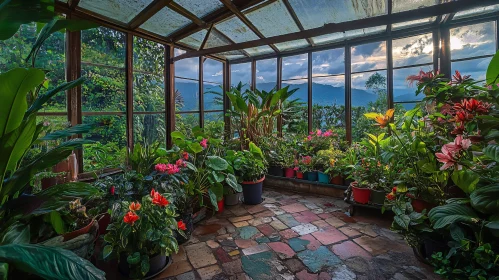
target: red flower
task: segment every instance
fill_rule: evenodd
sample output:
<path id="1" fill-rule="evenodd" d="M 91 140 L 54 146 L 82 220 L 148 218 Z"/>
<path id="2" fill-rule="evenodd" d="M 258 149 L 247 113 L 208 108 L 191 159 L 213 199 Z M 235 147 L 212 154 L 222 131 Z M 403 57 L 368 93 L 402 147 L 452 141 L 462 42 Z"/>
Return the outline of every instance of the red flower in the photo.
<path id="1" fill-rule="evenodd" d="M 208 139 L 202 139 L 202 142 L 201 140 L 200 144 L 203 148 L 207 148 L 207 145 Z"/>
<path id="2" fill-rule="evenodd" d="M 157 205 L 162 206 L 160 207 L 167 206 L 169 203 L 169 201 L 163 196 L 158 192 L 156 192 L 153 188 L 150 194 L 152 199 L 152 203 Z"/>
<path id="3" fill-rule="evenodd" d="M 419 75 L 411 75 L 406 78 L 406 82 L 407 80 L 410 86 L 411 85 L 416 81 L 418 85 L 421 83 L 428 82 L 432 80 L 435 76 L 439 74 L 438 71 L 434 74 L 433 71 L 425 72 L 421 70 L 420 69 Z"/>
<path id="4" fill-rule="evenodd" d="M 167 171 L 167 165 L 165 164 L 163 164 L 159 163 L 161 164 L 156 164 L 155 167 L 155 169 L 157 172 L 164 173 Z"/>
<path id="5" fill-rule="evenodd" d="M 464 99 L 459 103 L 455 103 L 453 107 L 454 110 L 459 111 L 465 110 L 471 114 L 475 113 L 480 115 L 481 114 L 485 114 L 489 112 L 489 108 L 491 107 L 491 104 L 477 100 L 473 98 L 469 98 L 471 99 Z"/>
<path id="6" fill-rule="evenodd" d="M 471 75 L 469 75 L 461 76 L 460 72 L 457 70 L 456 70 L 452 80 L 450 83 L 451 84 L 460 84 L 464 82 L 469 79 Z"/>
<path id="7" fill-rule="evenodd" d="M 186 230 L 186 226 L 184 222 L 181 220 L 179 221 L 178 222 L 178 229 L 182 230 Z"/>
<path id="8" fill-rule="evenodd" d="M 115 188 L 116 190 L 115 186 L 111 186 L 110 190 L 110 194 L 113 195 L 115 195 Z"/>
<path id="9" fill-rule="evenodd" d="M 394 195 L 397 191 L 397 186 L 396 186 L 392 188 L 392 193 L 394 193 Z"/>
<path id="10" fill-rule="evenodd" d="M 386 195 L 386 198 L 389 200 L 394 200 L 395 198 L 395 197 L 394 193 L 390 193 Z"/>
<path id="11" fill-rule="evenodd" d="M 311 156 L 304 156 L 306 157 L 302 157 L 302 163 L 306 165 L 312 164 L 311 163 L 312 159 Z"/>
<path id="12" fill-rule="evenodd" d="M 181 159 L 178 159 L 176 162 L 176 166 L 179 167 L 186 167 L 187 164 Z"/>
<path id="13" fill-rule="evenodd" d="M 126 223 L 132 225 L 139 219 L 139 216 L 134 213 L 135 212 L 130 211 L 124 216 L 123 221 Z"/>
<path id="14" fill-rule="evenodd" d="M 455 127 L 453 131 L 451 131 L 451 134 L 456 135 L 462 135 L 464 133 L 465 129 L 464 124 L 461 123 L 460 125 L 455 125 Z"/>
<path id="15" fill-rule="evenodd" d="M 141 204 L 138 202 L 132 202 L 129 206 L 129 210 L 133 211 L 137 211 L 141 209 Z"/>
<path id="16" fill-rule="evenodd" d="M 182 156 L 184 160 L 188 160 L 189 159 L 189 155 L 188 152 L 184 152 L 183 151 Z"/>

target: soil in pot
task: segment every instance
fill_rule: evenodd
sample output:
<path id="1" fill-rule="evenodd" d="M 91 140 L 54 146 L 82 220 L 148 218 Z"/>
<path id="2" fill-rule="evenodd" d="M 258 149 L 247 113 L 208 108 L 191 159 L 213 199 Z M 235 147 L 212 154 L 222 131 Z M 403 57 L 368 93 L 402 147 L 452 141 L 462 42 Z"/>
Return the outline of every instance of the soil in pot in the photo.
<path id="1" fill-rule="evenodd" d="M 312 181 L 317 181 L 318 179 L 318 175 L 317 171 L 313 171 L 309 172 L 305 172 L 304 177 L 307 179 L 305 180 Z"/>
<path id="2" fill-rule="evenodd" d="M 367 204 L 369 201 L 370 197 L 371 189 L 367 188 L 359 188 L 352 185 L 351 186 L 352 190 L 354 199 L 354 201 L 360 204 Z"/>
<path id="3" fill-rule="evenodd" d="M 87 225 L 77 230 L 63 234 L 64 242 L 75 238 L 84 234 L 89 233 L 89 232 L 96 221 L 93 218 Z"/>
<path id="4" fill-rule="evenodd" d="M 327 174 L 320 171 L 317 172 L 318 178 L 318 180 L 320 183 L 329 184 L 330 180 L 330 176 Z"/>
<path id="5" fill-rule="evenodd" d="M 371 190 L 370 195 L 370 199 L 371 203 L 378 205 L 383 205 L 385 200 L 386 192 L 383 190 Z"/>
<path id="6" fill-rule="evenodd" d="M 343 177 L 340 175 L 336 176 L 335 176 L 331 178 L 331 183 L 337 185 L 343 185 Z"/>
<path id="7" fill-rule="evenodd" d="M 277 176 L 282 177 L 284 176 L 283 169 L 279 166 L 269 166 L 268 170 L 268 174 L 273 176 Z"/>
<path id="8" fill-rule="evenodd" d="M 158 255 L 150 256 L 149 261 L 150 267 L 149 272 L 141 279 L 150 279 L 165 270 L 171 263 L 171 258 L 168 256 Z M 121 274 L 126 277 L 130 279 L 130 269 L 127 260 L 128 254 L 121 254 L 119 263 L 118 268 Z"/>
<path id="9" fill-rule="evenodd" d="M 265 180 L 265 176 L 263 178 L 255 182 L 242 182 L 244 201 L 245 204 L 254 205 L 259 204 L 262 202 L 263 182 Z"/>
<path id="10" fill-rule="evenodd" d="M 284 176 L 288 178 L 294 178 L 295 174 L 295 172 L 293 168 L 284 168 Z"/>
<path id="11" fill-rule="evenodd" d="M 237 193 L 233 194 L 229 194 L 225 196 L 225 205 L 228 206 L 233 206 L 239 204 L 239 203 L 241 199 L 242 193 Z"/>

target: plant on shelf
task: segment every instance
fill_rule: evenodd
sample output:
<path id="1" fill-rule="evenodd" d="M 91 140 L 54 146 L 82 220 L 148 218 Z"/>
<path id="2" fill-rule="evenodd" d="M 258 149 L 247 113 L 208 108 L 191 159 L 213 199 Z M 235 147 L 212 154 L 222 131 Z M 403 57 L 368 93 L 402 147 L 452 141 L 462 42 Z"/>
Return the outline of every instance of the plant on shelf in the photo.
<path id="1" fill-rule="evenodd" d="M 281 137 L 274 135 L 268 135 L 260 137 L 258 145 L 262 150 L 269 167 L 268 172 L 269 175 L 278 176 L 282 177 L 283 175 L 284 155 L 285 157 L 286 144 Z"/>
<path id="2" fill-rule="evenodd" d="M 118 259 L 121 273 L 131 278 L 142 278 L 148 275 L 154 275 L 163 269 L 168 263 L 168 256 L 178 251 L 178 245 L 174 233 L 175 231 L 182 235 L 185 228 L 184 222 L 175 220 L 176 214 L 173 206 L 164 195 L 157 192 L 153 189 L 149 195 L 144 196 L 140 202 L 136 201 L 133 202 L 123 201 L 113 209 L 112 217 L 114 221 L 107 228 L 108 232 L 104 237 L 106 244 L 103 250 L 103 257 L 106 259 Z"/>
<path id="3" fill-rule="evenodd" d="M 266 161 L 260 148 L 250 141 L 249 146 L 249 150 L 235 151 L 231 150 L 226 153 L 226 158 L 234 172 L 238 180 L 242 185 L 245 204 L 258 204 L 262 202 L 262 186 L 266 171 Z"/>
<path id="4" fill-rule="evenodd" d="M 317 154 L 321 150 L 326 150 L 331 149 L 333 145 L 337 145 L 338 143 L 336 140 L 337 134 L 332 131 L 333 130 L 328 130 L 324 132 L 319 129 L 315 131 L 311 131 L 304 141 L 304 145 L 305 153 L 313 155 Z M 334 147 L 337 148 L 339 147 Z"/>

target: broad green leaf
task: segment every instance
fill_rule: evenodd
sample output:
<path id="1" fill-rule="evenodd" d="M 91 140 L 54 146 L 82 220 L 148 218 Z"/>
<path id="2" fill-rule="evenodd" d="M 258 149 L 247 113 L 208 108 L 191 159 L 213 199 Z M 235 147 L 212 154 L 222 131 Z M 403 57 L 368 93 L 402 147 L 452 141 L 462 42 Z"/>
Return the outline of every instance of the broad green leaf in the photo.
<path id="1" fill-rule="evenodd" d="M 480 177 L 477 174 L 470 170 L 464 169 L 466 170 L 456 170 L 453 172 L 451 177 L 453 182 L 467 194 L 469 194 L 474 191 L 476 186 L 479 181 Z"/>
<path id="2" fill-rule="evenodd" d="M 228 185 L 237 192 L 242 192 L 242 186 L 237 182 L 237 178 L 232 174 L 228 174 L 227 178 L 225 179 Z"/>
<path id="3" fill-rule="evenodd" d="M 486 81 L 488 85 L 498 84 L 499 80 L 499 50 L 494 56 L 489 64 L 486 74 Z"/>
<path id="4" fill-rule="evenodd" d="M 69 137 L 73 135 L 80 134 L 88 133 L 89 132 L 97 126 L 94 124 L 80 124 L 68 128 L 63 130 L 59 130 L 45 135 L 45 136 L 40 138 L 39 140 L 43 141 L 56 140 Z"/>
<path id="5" fill-rule="evenodd" d="M 15 35 L 15 34 L 19 29 L 22 24 L 26 24 L 34 22 L 47 22 L 53 19 L 55 15 L 54 10 L 54 0 L 5 0 L 0 2 L 0 17 L 1 21 L 0 28 L 0 40 L 6 40 Z"/>
<path id="6" fill-rule="evenodd" d="M 471 203 L 472 207 L 481 212 L 487 214 L 491 214 L 498 213 L 499 209 L 499 185 L 490 185 L 483 187 L 477 188 L 470 196 Z"/>
<path id="7" fill-rule="evenodd" d="M 216 182 L 220 183 L 224 181 L 225 177 L 222 173 L 219 173 L 215 171 L 211 171 L 213 172 L 211 173 L 213 177 Z"/>
<path id="8" fill-rule="evenodd" d="M 410 217 L 404 214 L 402 215 L 397 215 L 394 217 L 394 221 L 401 227 L 405 229 L 408 229 L 409 225 L 411 221 Z"/>
<path id="9" fill-rule="evenodd" d="M 253 154 L 258 156 L 262 159 L 264 158 L 263 154 L 260 148 L 252 142 L 249 143 L 250 152 L 253 153 Z"/>
<path id="10" fill-rule="evenodd" d="M 185 135 L 182 133 L 178 131 L 173 131 L 171 134 L 171 138 L 174 139 L 178 139 L 185 140 Z"/>
<path id="11" fill-rule="evenodd" d="M 217 195 L 213 192 L 211 188 L 208 191 L 208 196 L 209 194 L 210 201 L 216 212 L 217 211 L 219 210 L 218 208 L 218 204 Z"/>
<path id="12" fill-rule="evenodd" d="M 58 211 L 53 211 L 49 213 L 50 217 L 50 222 L 57 234 L 63 234 L 66 232 L 64 220 L 63 222 L 62 218 Z"/>
<path id="13" fill-rule="evenodd" d="M 445 228 L 446 227 L 453 223 L 460 222 L 474 224 L 478 219 L 477 214 L 469 207 L 465 205 L 459 204 L 445 204 L 447 205 L 438 206 L 432 209 L 428 214 L 428 216 L 435 229 Z"/>
<path id="14" fill-rule="evenodd" d="M 113 249 L 112 245 L 106 245 L 103 249 L 103 258 L 105 259 L 109 258 L 109 257 L 113 251 Z"/>
<path id="15" fill-rule="evenodd" d="M 0 279 L 3 280 L 7 280 L 8 278 L 9 264 L 4 262 L 1 262 L 0 265 Z"/>
<path id="16" fill-rule="evenodd" d="M 90 280 L 105 279 L 105 273 L 95 267 L 87 260 L 77 256 L 75 253 L 58 247 L 51 247 L 33 244 L 9 244 L 0 246 L 0 262 L 6 262 L 20 270 L 28 273 L 33 274 L 45 279 L 86 279 Z"/>
<path id="17" fill-rule="evenodd" d="M 227 169 L 228 168 L 228 164 L 227 161 L 222 158 L 218 156 L 208 156 L 207 158 L 206 165 L 211 168 L 218 171 L 223 171 Z"/>
<path id="18" fill-rule="evenodd" d="M 16 221 L 6 229 L 3 233 L 4 234 L 2 238 L 0 243 L 1 245 L 14 244 L 29 244 L 30 242 L 30 226 L 17 221 Z"/>
<path id="19" fill-rule="evenodd" d="M 499 145 L 489 145 L 483 149 L 484 154 L 493 160 L 497 162 L 499 162 Z"/>
<path id="20" fill-rule="evenodd" d="M 453 240 L 459 242 L 465 238 L 465 233 L 463 229 L 455 223 L 452 223 L 450 227 L 450 234 Z"/>
<path id="21" fill-rule="evenodd" d="M 141 271 L 142 275 L 146 275 L 149 271 L 150 269 L 150 265 L 148 257 L 147 259 L 142 259 L 141 264 Z"/>
<path id="22" fill-rule="evenodd" d="M 20 125 L 28 106 L 26 97 L 29 92 L 42 83 L 45 77 L 44 71 L 33 68 L 28 69 L 22 68 L 15 68 L 0 75 L 0 137 L 16 129 Z"/>
<path id="23" fill-rule="evenodd" d="M 127 262 L 132 265 L 138 264 L 140 262 L 140 258 L 141 256 L 139 252 L 134 252 L 133 254 L 128 256 L 127 258 Z"/>
<path id="24" fill-rule="evenodd" d="M 203 150 L 202 145 L 201 147 L 200 143 L 194 142 L 196 143 L 190 143 L 188 146 L 192 152 L 196 154 L 202 152 Z"/>

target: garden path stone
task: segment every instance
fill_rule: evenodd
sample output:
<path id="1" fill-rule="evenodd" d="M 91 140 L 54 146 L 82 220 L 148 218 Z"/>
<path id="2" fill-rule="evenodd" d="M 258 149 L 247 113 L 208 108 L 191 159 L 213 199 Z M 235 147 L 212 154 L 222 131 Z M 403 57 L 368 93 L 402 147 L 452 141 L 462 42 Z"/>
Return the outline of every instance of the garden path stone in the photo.
<path id="1" fill-rule="evenodd" d="M 324 246 L 320 246 L 316 251 L 306 250 L 298 253 L 298 257 L 310 271 L 316 273 L 325 268 L 331 267 L 341 263 L 341 260 L 329 250 Z"/>
<path id="2" fill-rule="evenodd" d="M 197 244 L 191 245 L 186 247 L 187 256 L 188 256 L 190 262 L 194 268 L 198 268 L 213 264 L 216 264 L 217 262 L 214 255 L 213 254 L 211 249 L 204 243 L 199 243 Z"/>
<path id="3" fill-rule="evenodd" d="M 311 224 L 300 224 L 298 225 L 291 228 L 291 229 L 300 235 L 304 235 L 318 231 L 318 229 L 315 225 Z"/>
<path id="4" fill-rule="evenodd" d="M 245 239 L 249 239 L 258 233 L 259 233 L 258 229 L 256 227 L 250 226 L 245 226 L 240 228 L 239 229 L 239 234 L 240 238 Z"/>

